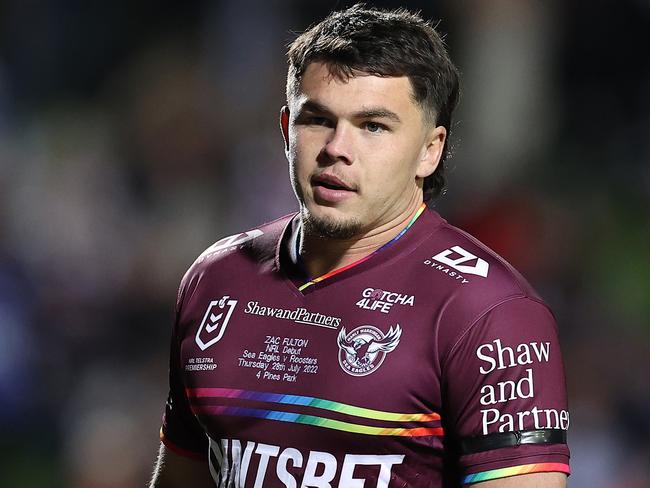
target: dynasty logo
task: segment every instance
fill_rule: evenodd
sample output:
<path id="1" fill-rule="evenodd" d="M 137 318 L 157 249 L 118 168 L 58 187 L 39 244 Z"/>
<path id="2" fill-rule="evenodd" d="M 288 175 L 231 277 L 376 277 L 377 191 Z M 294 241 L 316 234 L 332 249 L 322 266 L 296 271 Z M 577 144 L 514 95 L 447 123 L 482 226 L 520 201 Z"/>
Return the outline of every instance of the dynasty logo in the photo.
<path id="1" fill-rule="evenodd" d="M 489 267 L 489 263 L 459 246 L 454 246 L 443 251 L 424 261 L 424 264 L 444 273 L 451 278 L 465 284 L 471 281 L 464 276 L 470 274 L 486 278 L 488 275 Z"/>
<path id="2" fill-rule="evenodd" d="M 247 242 L 264 234 L 262 230 L 256 229 L 224 238 L 218 241 L 211 246 L 200 256 L 198 262 L 202 261 L 208 257 L 213 255 L 217 255 L 235 250 L 240 248 Z"/>
<path id="3" fill-rule="evenodd" d="M 345 372 L 353 376 L 367 376 L 379 368 L 383 362 L 387 354 L 395 349 L 399 343 L 402 331 L 398 323 L 395 328 L 391 327 L 386 334 L 374 326 L 364 325 L 353 330 L 348 334 L 343 326 L 337 337 L 337 343 L 339 347 L 339 364 Z"/>

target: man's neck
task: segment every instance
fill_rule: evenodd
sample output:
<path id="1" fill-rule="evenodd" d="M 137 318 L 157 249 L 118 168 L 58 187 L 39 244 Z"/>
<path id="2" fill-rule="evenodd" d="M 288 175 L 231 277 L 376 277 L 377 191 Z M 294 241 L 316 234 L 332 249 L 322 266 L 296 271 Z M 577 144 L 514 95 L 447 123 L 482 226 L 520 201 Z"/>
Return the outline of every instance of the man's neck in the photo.
<path id="1" fill-rule="evenodd" d="M 408 211 L 401 214 L 394 219 L 372 230 L 354 238 L 342 240 L 318 236 L 302 235 L 300 245 L 300 257 L 310 277 L 315 278 L 349 265 L 371 254 L 396 237 L 407 227 L 418 211 L 422 202 L 409 207 Z"/>

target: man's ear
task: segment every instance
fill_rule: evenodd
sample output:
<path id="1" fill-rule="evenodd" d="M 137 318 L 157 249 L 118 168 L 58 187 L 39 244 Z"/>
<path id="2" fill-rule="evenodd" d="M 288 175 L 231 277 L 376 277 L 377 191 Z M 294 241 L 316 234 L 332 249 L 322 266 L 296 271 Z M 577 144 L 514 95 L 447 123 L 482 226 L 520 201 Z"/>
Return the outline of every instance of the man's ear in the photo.
<path id="1" fill-rule="evenodd" d="M 289 121 L 290 115 L 288 106 L 284 105 L 282 108 L 280 114 L 280 126 L 285 146 L 285 152 L 289 150 Z"/>
<path id="2" fill-rule="evenodd" d="M 438 126 L 433 128 L 428 135 L 425 145 L 422 150 L 416 173 L 416 177 L 425 178 L 434 173 L 440 161 L 442 154 L 447 134 L 445 126 Z"/>

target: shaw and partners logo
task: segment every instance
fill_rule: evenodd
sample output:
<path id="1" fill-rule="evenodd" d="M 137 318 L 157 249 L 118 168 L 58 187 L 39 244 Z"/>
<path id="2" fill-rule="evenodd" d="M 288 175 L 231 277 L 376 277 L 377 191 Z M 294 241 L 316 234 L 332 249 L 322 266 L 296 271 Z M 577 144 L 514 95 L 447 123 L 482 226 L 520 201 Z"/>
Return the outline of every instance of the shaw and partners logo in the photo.
<path id="1" fill-rule="evenodd" d="M 237 300 L 230 299 L 230 296 L 225 296 L 220 299 L 210 302 L 195 337 L 196 345 L 203 351 L 220 340 L 223 336 L 229 321 L 237 303 Z"/>
<path id="2" fill-rule="evenodd" d="M 335 329 L 339 326 L 342 318 L 327 315 L 316 312 L 312 312 L 302 307 L 293 309 L 289 309 L 260 305 L 260 301 L 249 301 L 246 305 L 243 313 L 261 316 L 293 321 L 294 323 Z"/>
<path id="3" fill-rule="evenodd" d="M 398 323 L 395 328 L 391 327 L 386 334 L 374 326 L 366 325 L 361 326 L 347 333 L 344 326 L 337 336 L 337 343 L 339 347 L 339 364 L 346 373 L 357 377 L 369 375 L 380 367 L 388 353 L 393 351 L 398 345 L 401 337 L 402 330 Z"/>
<path id="4" fill-rule="evenodd" d="M 470 281 L 464 276 L 470 274 L 484 277 L 488 277 L 489 264 L 485 261 L 459 246 L 454 246 L 443 251 L 424 261 L 424 264 L 444 273 L 450 277 L 464 284 Z"/>

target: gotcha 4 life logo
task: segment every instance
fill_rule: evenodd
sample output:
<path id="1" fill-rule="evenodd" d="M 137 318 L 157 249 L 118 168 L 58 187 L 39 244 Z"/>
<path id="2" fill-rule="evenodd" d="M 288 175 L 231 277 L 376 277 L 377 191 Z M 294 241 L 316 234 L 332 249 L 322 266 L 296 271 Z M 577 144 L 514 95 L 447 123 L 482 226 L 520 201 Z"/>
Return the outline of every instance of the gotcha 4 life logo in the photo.
<path id="1" fill-rule="evenodd" d="M 210 302 L 195 337 L 196 345 L 203 351 L 220 340 L 223 336 L 232 314 L 237 304 L 237 300 L 230 299 L 230 296 L 225 296 L 218 300 L 215 300 Z"/>
<path id="2" fill-rule="evenodd" d="M 384 290 L 377 288 L 365 288 L 362 293 L 362 298 L 356 302 L 356 306 L 362 309 L 382 312 L 380 313 L 388 314 L 395 303 L 397 305 L 414 307 L 415 298 L 413 295 L 403 294 L 391 291 Z"/>
<path id="3" fill-rule="evenodd" d="M 395 328 L 391 327 L 386 334 L 374 326 L 366 325 L 361 326 L 347 333 L 344 326 L 340 331 L 337 338 L 337 343 L 339 347 L 339 364 L 346 373 L 357 377 L 369 375 L 380 367 L 388 353 L 392 352 L 399 345 L 402 330 L 398 323 Z"/>

